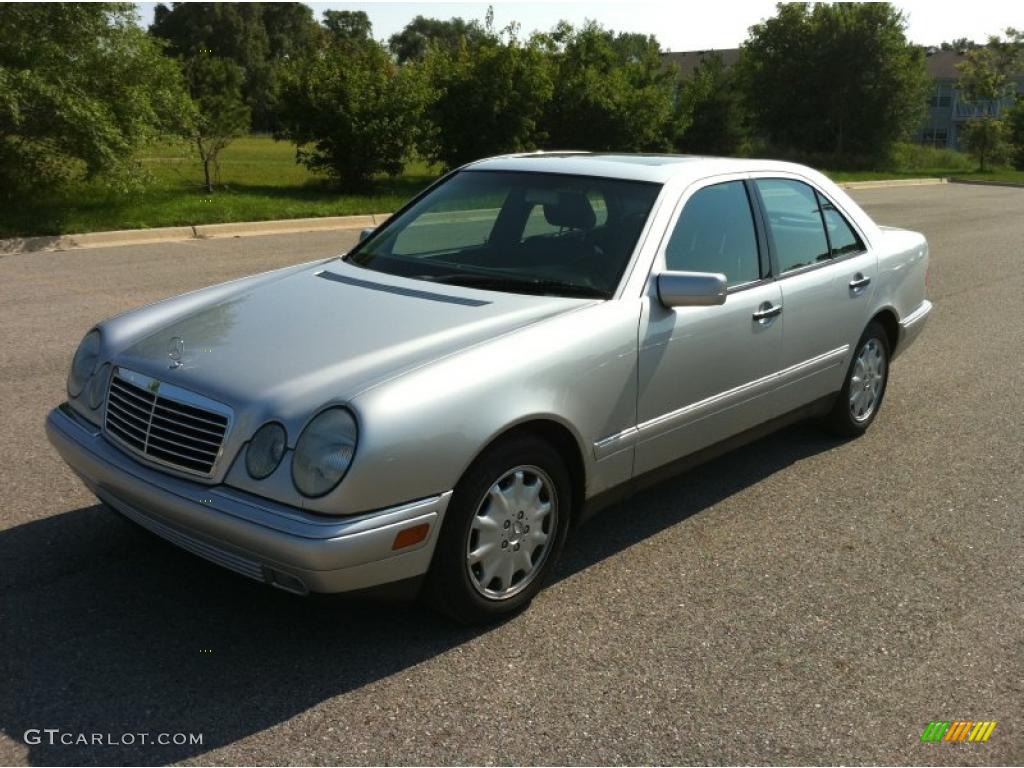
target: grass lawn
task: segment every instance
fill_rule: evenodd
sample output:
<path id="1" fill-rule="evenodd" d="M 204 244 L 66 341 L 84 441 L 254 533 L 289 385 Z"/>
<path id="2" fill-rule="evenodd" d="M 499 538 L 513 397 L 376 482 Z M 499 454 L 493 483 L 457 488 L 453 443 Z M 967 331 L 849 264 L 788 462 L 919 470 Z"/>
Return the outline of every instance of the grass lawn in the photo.
<path id="1" fill-rule="evenodd" d="M 155 147 L 142 157 L 142 164 L 154 180 L 141 191 L 127 194 L 115 193 L 96 184 L 81 184 L 45 201 L 29 201 L 20 209 L 0 210 L 0 237 L 59 234 L 197 224 L 390 212 L 437 177 L 437 170 L 419 162 L 408 165 L 404 176 L 394 179 L 380 178 L 368 194 L 343 194 L 330 188 L 325 180 L 295 162 L 295 145 L 265 136 L 250 136 L 233 141 L 221 154 L 219 183 L 213 195 L 204 190 L 202 169 L 189 145 Z"/>
<path id="2" fill-rule="evenodd" d="M 844 182 L 914 178 L 939 177 L 978 181 L 1007 182 L 1024 184 L 1024 172 L 1011 169 L 1000 169 L 983 173 L 978 171 L 964 171 L 945 169 L 925 169 L 912 171 L 842 171 L 824 170 L 823 172 L 835 182 Z"/>
<path id="3" fill-rule="evenodd" d="M 273 141 L 269 136 L 250 136 L 236 140 L 222 153 L 217 190 L 208 195 L 203 188 L 203 173 L 190 145 L 156 146 L 141 158 L 153 182 L 135 193 L 115 193 L 97 184 L 83 183 L 44 200 L 25 200 L 21 205 L 0 207 L 0 237 L 62 234 L 121 229 L 390 212 L 437 177 L 438 170 L 421 162 L 411 163 L 401 178 L 379 178 L 369 192 L 357 195 L 338 193 L 323 179 L 295 162 L 295 147 L 290 143 Z M 968 170 L 972 163 L 957 152 L 911 149 L 908 162 L 917 170 L 895 171 L 825 171 L 838 182 L 938 176 L 1024 183 L 1023 171 L 999 170 L 983 174 Z M 944 162 L 957 164 L 937 167 Z"/>

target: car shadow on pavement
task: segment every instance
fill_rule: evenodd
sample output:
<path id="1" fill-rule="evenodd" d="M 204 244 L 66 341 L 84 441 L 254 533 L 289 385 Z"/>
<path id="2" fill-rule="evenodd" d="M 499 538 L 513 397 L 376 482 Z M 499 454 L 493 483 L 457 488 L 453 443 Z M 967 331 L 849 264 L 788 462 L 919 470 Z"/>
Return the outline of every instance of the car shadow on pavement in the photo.
<path id="1" fill-rule="evenodd" d="M 179 551 L 98 504 L 0 531 L 0 729 L 14 742 L 25 746 L 30 764 L 164 764 L 193 757 L 278 725 L 323 701 L 394 675 L 490 630 L 463 628 L 410 604 L 370 604 L 328 595 L 301 599 L 246 580 Z M 838 445 L 809 425 L 797 425 L 751 444 L 629 499 L 629 514 L 601 514 L 575 534 L 554 577 L 557 581 L 595 564 L 802 459 Z M 123 734 L 202 734 L 202 744 L 135 744 L 62 744 L 42 729 L 60 729 L 67 739 L 96 733 L 120 743 Z M 26 743 L 25 733 L 37 728 L 39 743 Z"/>

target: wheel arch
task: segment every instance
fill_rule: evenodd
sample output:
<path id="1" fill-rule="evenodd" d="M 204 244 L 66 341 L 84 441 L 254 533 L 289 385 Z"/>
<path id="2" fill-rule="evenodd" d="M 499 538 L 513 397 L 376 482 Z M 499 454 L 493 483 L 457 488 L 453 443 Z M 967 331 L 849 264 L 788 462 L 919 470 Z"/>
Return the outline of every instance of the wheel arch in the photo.
<path id="1" fill-rule="evenodd" d="M 572 497 L 571 524 L 577 522 L 584 503 L 587 484 L 587 469 L 579 438 L 571 428 L 555 417 L 538 415 L 527 418 L 507 426 L 492 437 L 476 454 L 463 473 L 486 453 L 497 445 L 518 436 L 530 435 L 539 438 L 553 447 L 565 461 L 570 476 Z"/>
<path id="2" fill-rule="evenodd" d="M 882 325 L 886 332 L 889 344 L 889 353 L 890 357 L 894 357 L 899 341 L 899 319 L 894 309 L 890 307 L 884 307 L 876 312 L 869 322 L 877 322 Z"/>

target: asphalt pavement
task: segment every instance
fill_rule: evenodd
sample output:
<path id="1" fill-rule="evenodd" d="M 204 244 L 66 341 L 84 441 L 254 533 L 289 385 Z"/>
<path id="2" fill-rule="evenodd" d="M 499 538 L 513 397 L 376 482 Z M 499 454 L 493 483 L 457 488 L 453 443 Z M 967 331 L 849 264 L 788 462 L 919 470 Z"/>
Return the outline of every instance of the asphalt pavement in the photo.
<path id="1" fill-rule="evenodd" d="M 919 342 L 895 363 L 883 410 L 866 437 L 845 443 L 798 424 L 652 489 L 602 514 L 571 539 L 555 578 L 526 613 L 492 629 L 464 629 L 411 605 L 369 605 L 331 596 L 301 599 L 255 584 L 177 550 L 98 505 L 48 446 L 43 431 L 44 414 L 63 399 L 66 371 L 75 346 L 94 321 L 156 299 L 232 277 L 338 253 L 352 243 L 354 231 L 219 240 L 0 256 L 0 764 L 212 763 L 216 764 L 377 763 L 637 764 L 746 763 L 1021 764 L 1024 760 L 1024 407 L 1024 190 L 951 185 L 857 191 L 854 195 L 880 223 L 922 230 L 931 242 L 930 296 L 936 307 Z M 997 720 L 986 743 L 921 743 L 921 732 L 933 720 Z M 202 744 L 50 744 L 44 728 L 123 741 L 124 734 L 201 733 Z M 39 743 L 25 743 L 30 729 L 40 730 Z"/>

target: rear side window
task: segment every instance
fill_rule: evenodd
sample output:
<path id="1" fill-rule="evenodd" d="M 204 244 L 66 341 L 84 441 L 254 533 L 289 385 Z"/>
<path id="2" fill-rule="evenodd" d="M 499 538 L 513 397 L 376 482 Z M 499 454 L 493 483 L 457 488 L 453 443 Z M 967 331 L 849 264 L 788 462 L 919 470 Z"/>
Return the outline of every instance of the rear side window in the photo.
<path id="1" fill-rule="evenodd" d="M 818 198 L 820 207 L 826 226 L 832 257 L 838 257 L 853 253 L 858 253 L 865 250 L 862 242 L 850 225 L 832 204 L 832 203 L 818 193 Z"/>
<path id="2" fill-rule="evenodd" d="M 758 179 L 756 183 L 768 221 L 781 274 L 830 259 L 832 255 L 825 232 L 816 192 L 809 186 L 801 182 L 785 179 Z"/>
<path id="3" fill-rule="evenodd" d="M 712 272 L 725 274 L 730 286 L 758 280 L 760 276 L 759 254 L 751 207 L 743 181 L 734 181 L 709 186 L 698 190 L 687 202 L 668 242 L 665 256 L 667 269 L 677 271 Z"/>

